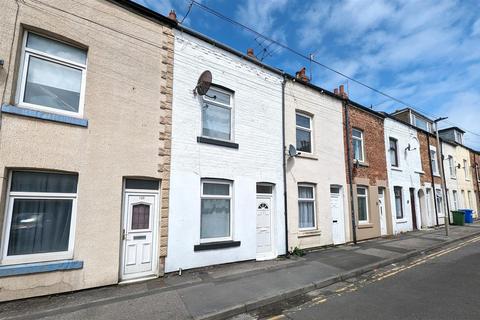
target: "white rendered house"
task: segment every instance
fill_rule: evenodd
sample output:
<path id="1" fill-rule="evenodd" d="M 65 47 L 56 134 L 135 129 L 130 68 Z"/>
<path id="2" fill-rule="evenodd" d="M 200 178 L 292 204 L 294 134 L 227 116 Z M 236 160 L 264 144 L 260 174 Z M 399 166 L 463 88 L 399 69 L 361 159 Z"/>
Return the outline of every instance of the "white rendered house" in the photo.
<path id="1" fill-rule="evenodd" d="M 262 260 L 274 258 L 286 252 L 283 174 L 282 103 L 283 74 L 191 30 L 175 31 L 174 70 L 172 116 L 172 148 L 168 251 L 165 272 L 252 259 Z M 206 69 L 211 72 L 213 80 L 209 92 L 204 96 L 194 93 L 198 78 Z"/>
<path id="2" fill-rule="evenodd" d="M 420 153 L 420 146 L 417 134 L 417 130 L 410 126 L 390 118 L 386 118 L 384 123 L 385 129 L 385 138 L 387 157 L 387 166 L 390 195 L 392 218 L 392 229 L 394 234 L 405 232 L 421 228 L 421 208 L 419 200 L 422 190 L 420 179 L 422 172 L 422 167 Z"/>

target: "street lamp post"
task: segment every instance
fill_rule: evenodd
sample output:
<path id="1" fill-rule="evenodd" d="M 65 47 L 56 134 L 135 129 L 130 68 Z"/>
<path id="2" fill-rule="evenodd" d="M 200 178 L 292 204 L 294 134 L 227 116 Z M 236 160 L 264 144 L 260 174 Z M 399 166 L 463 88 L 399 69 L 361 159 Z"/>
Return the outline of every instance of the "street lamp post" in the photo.
<path id="1" fill-rule="evenodd" d="M 442 189 L 441 187 L 442 193 L 443 201 L 442 201 L 444 209 L 445 214 L 444 217 L 445 233 L 448 238 L 449 234 L 449 214 L 448 209 L 446 205 L 447 196 L 448 196 L 446 192 L 446 184 L 443 165 L 444 158 L 443 157 L 442 149 L 441 148 L 439 135 L 438 128 L 438 122 L 439 122 L 448 118 L 446 117 L 442 117 L 435 120 L 434 120 L 436 136 L 437 146 L 437 151 L 440 155 L 440 159 L 441 161 L 439 164 L 439 169 L 441 177 L 442 185 Z"/>

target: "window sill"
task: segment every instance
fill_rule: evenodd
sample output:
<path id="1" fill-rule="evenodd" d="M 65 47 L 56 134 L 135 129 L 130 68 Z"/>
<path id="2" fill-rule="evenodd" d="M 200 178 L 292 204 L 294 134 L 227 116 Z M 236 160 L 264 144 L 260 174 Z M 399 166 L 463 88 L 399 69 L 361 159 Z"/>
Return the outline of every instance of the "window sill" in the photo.
<path id="1" fill-rule="evenodd" d="M 363 167 L 369 167 L 369 163 L 367 162 L 363 162 L 354 160 L 354 166 Z"/>
<path id="2" fill-rule="evenodd" d="M 422 170 L 415 170 L 414 172 L 418 174 L 424 175 L 426 173 Z"/>
<path id="3" fill-rule="evenodd" d="M 403 169 L 402 169 L 398 167 L 391 166 L 390 169 L 394 171 L 403 172 Z"/>
<path id="4" fill-rule="evenodd" d="M 369 223 L 359 223 L 357 227 L 358 229 L 362 229 L 373 228 L 373 224 Z"/>
<path id="5" fill-rule="evenodd" d="M 408 222 L 408 220 L 403 219 L 401 220 L 397 220 L 396 223 L 399 224 L 404 224 Z"/>
<path id="6" fill-rule="evenodd" d="M 318 160 L 319 158 L 315 154 L 307 153 L 303 153 L 299 152 L 301 153 L 296 156 L 296 157 L 301 158 L 314 160 Z"/>
<path id="7" fill-rule="evenodd" d="M 221 146 L 229 148 L 238 149 L 239 147 L 240 146 L 236 143 L 220 140 L 210 138 L 199 136 L 197 138 L 197 142 L 200 143 L 210 144 L 212 145 Z"/>
<path id="8" fill-rule="evenodd" d="M 316 229 L 312 230 L 300 230 L 299 233 L 298 238 L 302 238 L 309 237 L 319 236 L 321 235 L 321 231 Z"/>
<path id="9" fill-rule="evenodd" d="M 0 266 L 0 278 L 3 277 L 41 273 L 58 271 L 75 270 L 83 268 L 83 261 L 75 260 L 61 260 L 63 261 L 44 262 L 36 263 L 32 263 L 12 265 L 4 265 Z"/>
<path id="10" fill-rule="evenodd" d="M 229 248 L 234 247 L 238 247 L 242 244 L 241 243 L 240 241 L 220 241 L 222 242 L 217 242 L 205 243 L 197 245 L 194 245 L 194 251 L 200 251 L 211 250 Z"/>
<path id="11" fill-rule="evenodd" d="M 79 118 L 41 111 L 26 108 L 3 104 L 1 108 L 1 112 L 4 113 L 39 119 L 49 121 L 63 123 L 76 126 L 84 127 L 88 127 L 88 120 L 86 119 Z"/>

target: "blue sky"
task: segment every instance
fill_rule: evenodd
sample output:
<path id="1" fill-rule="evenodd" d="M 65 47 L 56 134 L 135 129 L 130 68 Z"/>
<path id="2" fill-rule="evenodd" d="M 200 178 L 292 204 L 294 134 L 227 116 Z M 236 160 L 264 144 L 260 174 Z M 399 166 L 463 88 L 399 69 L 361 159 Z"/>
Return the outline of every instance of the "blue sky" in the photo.
<path id="1" fill-rule="evenodd" d="M 431 118 L 442 116 L 450 117 L 441 127 L 456 125 L 468 131 L 465 136 L 466 145 L 480 150 L 480 1 L 429 0 L 407 1 L 366 0 L 316 1 L 288 0 L 202 0 L 201 3 L 307 55 L 313 53 L 316 60 L 400 99 Z M 310 74 L 310 63 L 273 44 L 256 39 L 254 35 L 216 17 L 194 5 L 184 24 L 242 52 L 251 47 L 255 48 L 257 56 L 262 57 L 262 48 L 266 47 L 269 54 L 262 61 L 293 74 L 304 65 Z M 351 99 L 380 111 L 391 112 L 404 106 L 341 77 L 319 66 L 312 68 L 313 83 L 330 90 L 344 83 L 348 88 Z M 180 21 L 187 11 L 190 0 L 134 0 L 139 3 L 165 15 L 174 8 Z"/>

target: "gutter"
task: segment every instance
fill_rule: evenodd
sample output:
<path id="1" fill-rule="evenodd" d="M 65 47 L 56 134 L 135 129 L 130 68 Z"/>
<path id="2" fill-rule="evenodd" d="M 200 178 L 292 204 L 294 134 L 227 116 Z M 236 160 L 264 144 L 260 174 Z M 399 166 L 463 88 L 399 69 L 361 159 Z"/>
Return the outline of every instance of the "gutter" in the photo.
<path id="1" fill-rule="evenodd" d="M 349 111 L 348 100 L 342 98 L 345 112 L 345 121 L 346 143 L 347 152 L 348 174 L 348 179 L 350 195 L 351 219 L 352 228 L 353 244 L 357 244 L 356 224 L 355 217 L 354 203 L 353 188 L 353 164 L 351 155 L 350 134 L 351 136 L 350 129 L 350 118 Z"/>

